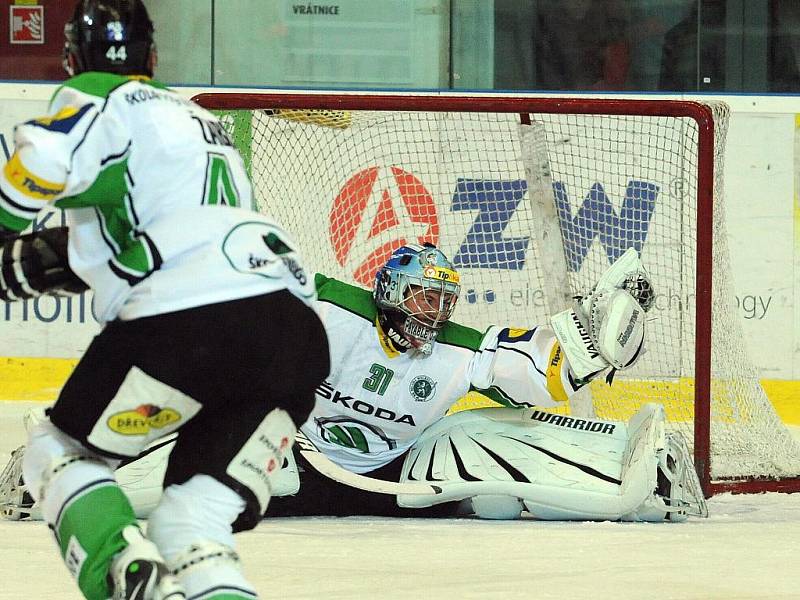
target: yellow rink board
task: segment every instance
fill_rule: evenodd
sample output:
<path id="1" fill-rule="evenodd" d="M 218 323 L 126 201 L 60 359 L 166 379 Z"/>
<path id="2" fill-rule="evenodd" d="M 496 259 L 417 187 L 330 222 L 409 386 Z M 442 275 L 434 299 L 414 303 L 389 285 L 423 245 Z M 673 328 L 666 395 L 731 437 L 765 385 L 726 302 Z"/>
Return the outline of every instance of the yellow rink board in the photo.
<path id="1" fill-rule="evenodd" d="M 0 359 L 0 401 L 33 401 L 52 402 L 77 363 L 77 359 L 31 358 L 5 357 Z M 668 417 L 679 420 L 691 404 L 692 385 L 688 380 L 678 384 L 643 382 L 615 381 L 614 387 L 630 387 L 639 396 L 664 403 Z M 800 425 L 800 381 L 772 380 L 762 380 L 761 384 L 779 416 L 787 424 Z M 623 420 L 631 416 L 627 410 L 617 411 L 610 395 L 611 389 L 602 380 L 591 383 L 598 415 L 605 418 Z M 456 405 L 455 410 L 492 406 L 493 402 L 478 394 L 468 395 Z"/>

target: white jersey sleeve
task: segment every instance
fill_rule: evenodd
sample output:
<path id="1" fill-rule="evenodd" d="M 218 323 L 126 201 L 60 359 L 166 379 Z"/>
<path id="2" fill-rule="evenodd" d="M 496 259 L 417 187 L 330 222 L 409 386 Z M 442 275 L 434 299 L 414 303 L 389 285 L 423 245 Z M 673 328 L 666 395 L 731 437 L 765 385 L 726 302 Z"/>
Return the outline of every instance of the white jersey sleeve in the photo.
<path id="1" fill-rule="evenodd" d="M 0 224 L 17 232 L 27 227 L 38 211 L 62 198 L 82 193 L 96 180 L 103 167 L 105 156 L 101 156 L 101 151 L 109 156 L 123 153 L 130 142 L 125 134 L 125 130 L 110 111 L 103 111 L 101 98 L 64 86 L 54 96 L 48 115 L 19 124 L 14 131 L 15 151 L 5 166 L 0 181 Z"/>
<path id="2" fill-rule="evenodd" d="M 552 407 L 567 401 L 580 387 L 573 377 L 567 361 L 552 331 L 546 327 L 527 329 L 500 328 L 495 326 L 488 329 L 481 342 L 481 352 L 475 355 L 470 373 L 472 388 L 499 403 L 511 407 Z"/>

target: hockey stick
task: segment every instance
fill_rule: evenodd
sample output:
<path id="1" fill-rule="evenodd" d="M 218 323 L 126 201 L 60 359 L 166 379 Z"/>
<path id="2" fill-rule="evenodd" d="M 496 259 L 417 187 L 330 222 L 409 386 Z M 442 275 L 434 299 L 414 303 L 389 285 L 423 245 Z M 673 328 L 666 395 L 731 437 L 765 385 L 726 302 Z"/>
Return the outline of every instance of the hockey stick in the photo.
<path id="1" fill-rule="evenodd" d="M 336 464 L 325 456 L 302 432 L 298 431 L 295 437 L 295 441 L 300 450 L 300 454 L 306 459 L 308 463 L 320 473 L 333 480 L 352 487 L 370 492 L 395 495 L 402 494 L 427 495 L 433 495 L 442 493 L 442 487 L 423 483 L 386 481 L 373 478 L 351 472 Z"/>

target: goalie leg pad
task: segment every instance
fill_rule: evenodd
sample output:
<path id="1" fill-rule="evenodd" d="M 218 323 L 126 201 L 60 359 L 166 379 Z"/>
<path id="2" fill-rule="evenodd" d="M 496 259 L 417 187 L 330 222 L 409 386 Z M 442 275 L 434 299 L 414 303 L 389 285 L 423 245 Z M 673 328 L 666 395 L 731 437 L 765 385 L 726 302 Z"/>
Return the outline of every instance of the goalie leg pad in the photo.
<path id="1" fill-rule="evenodd" d="M 22 461 L 26 447 L 22 446 L 12 451 L 9 461 L 0 475 L 0 517 L 9 520 L 31 519 L 36 520 L 41 518 L 41 512 L 27 489 L 22 474 Z"/>
<path id="2" fill-rule="evenodd" d="M 436 496 L 398 495 L 399 506 L 412 508 L 472 498 L 478 517 L 483 506 L 486 517 L 515 516 L 514 499 L 519 499 L 535 518 L 551 520 L 665 520 L 666 510 L 659 514 L 639 510 L 652 505 L 663 507 L 665 503 L 658 498 L 658 470 L 666 445 L 663 406 L 648 403 L 627 423 L 565 417 L 536 410 L 488 409 L 458 413 L 444 419 L 428 430 L 407 455 L 402 472 L 402 481 L 430 481 L 443 489 Z"/>
<path id="3" fill-rule="evenodd" d="M 622 520 L 639 521 L 659 521 L 666 520 L 674 522 L 681 522 L 692 516 L 704 518 L 708 517 L 708 509 L 697 474 L 692 463 L 690 451 L 682 434 L 675 432 L 667 432 L 665 436 L 663 449 L 658 452 L 657 485 L 655 494 L 650 495 L 646 500 L 634 513 L 624 516 Z"/>
<path id="4" fill-rule="evenodd" d="M 481 495 L 470 498 L 470 504 L 471 514 L 482 519 L 499 520 L 513 520 L 519 518 L 522 512 L 526 509 L 521 499 L 509 496 L 487 495 Z"/>
<path id="5" fill-rule="evenodd" d="M 588 496 L 613 497 L 618 495 L 622 471 L 622 458 L 628 439 L 625 423 L 587 419 L 574 419 L 536 410 L 484 409 L 449 415 L 427 431 L 408 453 L 401 476 L 404 481 L 428 481 L 441 487 L 444 493 L 434 496 L 398 495 L 398 505 L 406 507 L 418 507 L 479 496 L 503 496 L 523 499 L 542 498 L 569 506 L 574 505 L 573 496 L 579 500 Z M 562 515 L 573 518 L 588 518 L 566 509 Z M 602 518 L 620 517 L 616 506 L 611 513 L 605 511 Z M 545 518 L 552 516 L 548 509 Z"/>

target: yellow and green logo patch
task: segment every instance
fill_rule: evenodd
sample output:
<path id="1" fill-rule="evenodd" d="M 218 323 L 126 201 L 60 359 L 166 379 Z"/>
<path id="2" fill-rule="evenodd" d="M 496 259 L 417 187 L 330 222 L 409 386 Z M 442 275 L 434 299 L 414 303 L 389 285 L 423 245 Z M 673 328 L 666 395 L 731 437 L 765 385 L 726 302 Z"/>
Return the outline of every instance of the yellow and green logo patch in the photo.
<path id="1" fill-rule="evenodd" d="M 122 435 L 146 435 L 153 429 L 161 429 L 180 421 L 182 417 L 177 411 L 169 408 L 162 409 L 152 404 L 145 404 L 134 409 L 114 414 L 108 419 L 107 424 L 111 430 Z"/>

